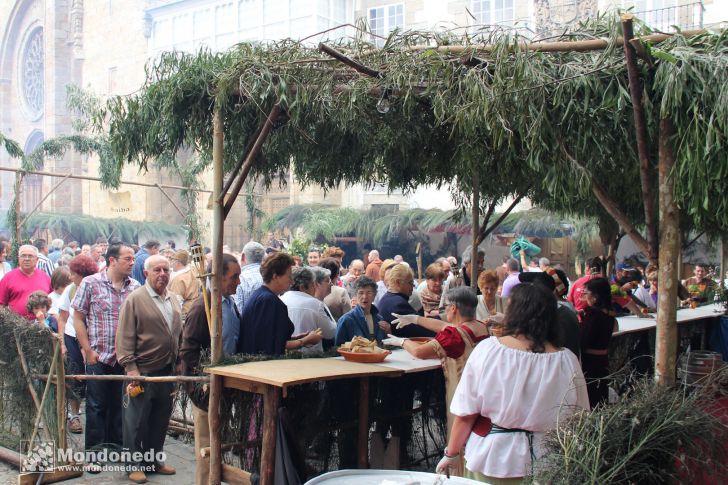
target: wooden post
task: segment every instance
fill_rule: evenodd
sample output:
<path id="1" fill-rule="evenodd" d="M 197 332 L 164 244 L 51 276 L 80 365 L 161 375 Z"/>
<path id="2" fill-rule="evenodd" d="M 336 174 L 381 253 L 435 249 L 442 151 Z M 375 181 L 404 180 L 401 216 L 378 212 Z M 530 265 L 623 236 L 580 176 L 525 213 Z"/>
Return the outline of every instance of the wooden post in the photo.
<path id="1" fill-rule="evenodd" d="M 675 162 L 672 140 L 675 134 L 675 129 L 671 119 L 661 119 L 659 127 L 659 194 L 660 228 L 657 319 L 656 324 L 655 373 L 656 383 L 665 386 L 672 386 L 676 380 L 677 336 L 676 312 L 678 300 L 678 272 L 679 256 L 681 251 L 679 217 L 679 210 L 674 199 L 674 180 L 671 173 Z"/>
<path id="2" fill-rule="evenodd" d="M 218 108 L 214 113 L 213 128 L 213 237 L 212 248 L 213 252 L 211 302 L 211 361 L 214 365 L 223 357 L 221 332 L 222 324 L 221 285 L 222 269 L 222 251 L 224 231 L 224 202 L 221 196 L 223 184 L 223 150 L 224 146 L 223 121 L 222 114 Z M 222 391 L 222 378 L 213 378 L 211 381 L 208 417 L 210 432 L 210 485 L 217 485 L 221 484 L 222 464 L 222 459 L 220 429 L 220 402 Z"/>
<path id="3" fill-rule="evenodd" d="M 651 171 L 649 153 L 647 127 L 642 102 L 642 85 L 637 64 L 637 57 L 635 49 L 629 42 L 634 38 L 632 14 L 622 14 L 621 19 L 624 40 L 623 47 L 627 68 L 629 86 L 632 104 L 640 169 L 640 176 L 645 218 L 646 236 L 649 253 L 646 255 L 650 262 L 656 263 L 658 258 L 657 252 L 658 248 L 654 198 L 651 183 Z"/>
<path id="4" fill-rule="evenodd" d="M 20 217 L 21 209 L 21 196 L 22 190 L 23 172 L 16 172 L 15 189 L 15 229 L 14 227 L 15 235 L 15 243 L 18 248 L 22 242 L 21 233 L 21 221 Z"/>
<path id="5" fill-rule="evenodd" d="M 260 485 L 273 485 L 274 481 L 275 461 L 276 444 L 278 425 L 278 409 L 281 393 L 281 389 L 274 386 L 267 386 L 263 398 L 264 403 L 262 433 L 262 445 L 260 469 Z"/>
<path id="6" fill-rule="evenodd" d="M 560 148 L 565 157 L 578 169 L 589 178 L 592 192 L 604 209 L 625 232 L 632 240 L 639 250 L 645 254 L 649 254 L 649 246 L 646 240 L 616 202 L 596 180 L 583 164 L 582 164 L 572 155 L 568 151 L 563 142 L 560 142 Z"/>
<path id="7" fill-rule="evenodd" d="M 275 104 L 259 129 L 258 134 L 254 142 L 246 156 L 237 179 L 231 187 L 230 197 L 228 203 L 224 205 L 224 214 L 223 218 L 227 216 L 240 192 L 254 161 L 260 152 L 264 143 L 272 131 L 274 123 L 281 113 L 281 108 L 280 104 Z M 226 195 L 221 191 L 218 198 L 221 199 Z"/>
<path id="8" fill-rule="evenodd" d="M 47 422 L 44 418 L 44 408 L 49 391 L 52 384 L 52 379 L 49 379 L 46 383 L 43 394 L 41 398 L 34 423 L 34 425 L 27 449 L 32 449 L 32 446 L 35 440 L 36 434 L 40 424 L 43 422 L 44 424 L 43 428 L 49 437 L 51 431 L 48 427 Z M 60 340 L 54 346 L 54 350 L 48 375 L 53 376 L 55 372 L 56 365 L 58 360 L 58 355 L 60 352 Z"/>
<path id="9" fill-rule="evenodd" d="M 66 404 L 65 381 L 65 377 L 64 358 L 63 354 L 60 350 L 57 354 L 56 373 L 56 408 L 58 428 L 58 436 L 59 440 L 57 446 L 63 449 L 67 448 L 66 435 Z"/>
<path id="10" fill-rule="evenodd" d="M 721 236 L 720 247 L 720 270 L 719 281 L 721 282 L 721 286 L 725 288 L 726 273 L 727 269 L 726 268 L 726 259 L 725 242 L 725 238 Z"/>
<path id="11" fill-rule="evenodd" d="M 368 469 L 368 452 L 369 424 L 369 377 L 360 377 L 360 386 L 358 424 L 358 441 L 357 445 L 358 459 L 358 467 L 361 469 Z"/>
<path id="12" fill-rule="evenodd" d="M 471 250 L 470 279 L 470 286 L 473 288 L 477 288 L 478 269 L 478 240 L 480 224 L 479 223 L 479 175 L 476 170 L 473 175 L 472 213 L 472 246 Z"/>

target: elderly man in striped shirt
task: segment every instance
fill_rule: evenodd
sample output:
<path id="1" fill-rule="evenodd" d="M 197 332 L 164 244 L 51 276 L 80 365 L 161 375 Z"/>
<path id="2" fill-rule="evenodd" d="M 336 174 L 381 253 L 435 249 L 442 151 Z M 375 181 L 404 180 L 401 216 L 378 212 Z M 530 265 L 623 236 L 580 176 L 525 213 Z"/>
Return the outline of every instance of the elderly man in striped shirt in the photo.
<path id="1" fill-rule="evenodd" d="M 124 375 L 124 370 L 119 364 L 116 357 L 115 340 L 121 307 L 129 294 L 140 286 L 139 282 L 130 277 L 134 263 L 134 252 L 130 246 L 123 244 L 114 244 L 109 246 L 106 255 L 106 268 L 98 273 L 84 278 L 79 286 L 72 304 L 74 311 L 74 325 L 79 343 L 82 349 L 86 365 L 86 373 L 90 375 Z M 122 446 L 122 419 L 121 415 L 122 381 L 88 381 L 86 389 L 86 421 L 85 446 L 86 450 L 99 451 L 100 447 L 109 445 Z M 98 473 L 102 468 L 94 459 L 87 467 L 87 472 Z"/>

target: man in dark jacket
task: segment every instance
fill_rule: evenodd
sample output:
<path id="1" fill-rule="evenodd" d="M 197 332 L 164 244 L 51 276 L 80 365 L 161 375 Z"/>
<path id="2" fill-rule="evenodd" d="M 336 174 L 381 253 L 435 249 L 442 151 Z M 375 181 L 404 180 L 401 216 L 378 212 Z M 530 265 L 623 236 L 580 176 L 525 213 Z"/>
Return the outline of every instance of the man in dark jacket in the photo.
<path id="1" fill-rule="evenodd" d="M 210 333 L 205 309 L 204 298 L 197 298 L 186 317 L 180 348 L 177 374 L 191 376 L 201 374 L 201 365 L 206 359 L 202 357 L 203 353 L 209 352 L 211 345 Z M 210 443 L 208 416 L 208 384 L 186 383 L 186 391 L 192 402 L 192 409 L 193 413 L 196 466 L 196 483 L 209 484 L 209 469 L 207 461 L 203 460 L 200 454 L 200 448 L 209 447 Z M 230 298 L 235 292 L 240 274 L 240 266 L 235 257 L 229 254 L 223 254 L 223 273 L 221 290 L 223 299 L 223 347 L 236 347 L 238 332 L 229 332 L 230 338 L 234 338 L 235 342 L 225 342 L 226 329 L 239 329 L 240 322 L 235 305 Z M 229 301 L 226 308 L 225 300 Z"/>

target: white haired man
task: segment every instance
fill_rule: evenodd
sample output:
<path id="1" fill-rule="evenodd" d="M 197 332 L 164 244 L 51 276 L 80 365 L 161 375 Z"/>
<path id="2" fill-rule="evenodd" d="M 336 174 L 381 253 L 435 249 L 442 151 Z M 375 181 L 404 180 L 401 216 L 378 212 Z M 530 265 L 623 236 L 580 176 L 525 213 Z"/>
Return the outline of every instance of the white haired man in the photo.
<path id="1" fill-rule="evenodd" d="M 56 238 L 51 241 L 49 251 L 48 257 L 52 263 L 57 265 L 58 261 L 62 254 L 63 250 L 64 242 L 62 239 Z"/>
<path id="2" fill-rule="evenodd" d="M 167 290 L 170 272 L 169 260 L 162 255 L 150 255 L 144 262 L 145 284 L 132 292 L 126 299 L 121 309 L 116 336 L 116 353 L 119 364 L 124 367 L 127 377 L 174 375 L 182 328 L 182 309 L 177 298 Z M 139 381 L 132 381 L 127 387 L 128 400 L 123 415 L 123 445 L 135 456 L 153 456 L 153 462 L 149 463 L 133 458 L 129 464 L 129 479 L 136 483 L 146 483 L 146 471 L 152 471 L 159 474 L 170 475 L 177 473 L 174 468 L 158 460 L 162 452 L 173 405 L 174 382 L 146 382 L 140 385 L 143 391 L 135 394 L 134 389 L 140 389 Z"/>
<path id="3" fill-rule="evenodd" d="M 250 296 L 254 292 L 263 285 L 263 280 L 260 271 L 261 264 L 265 257 L 265 249 L 262 244 L 254 241 L 249 241 L 243 248 L 240 265 L 241 266 L 240 279 L 240 283 L 236 290 L 234 300 L 237 306 L 239 313 L 242 314 L 245 305 Z"/>

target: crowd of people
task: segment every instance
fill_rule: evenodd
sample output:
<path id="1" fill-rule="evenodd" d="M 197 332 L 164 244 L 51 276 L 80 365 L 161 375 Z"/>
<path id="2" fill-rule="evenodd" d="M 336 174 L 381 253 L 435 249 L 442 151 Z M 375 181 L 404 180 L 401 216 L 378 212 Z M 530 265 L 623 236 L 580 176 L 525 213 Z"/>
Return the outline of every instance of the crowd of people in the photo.
<path id="1" fill-rule="evenodd" d="M 609 396 L 609 346 L 620 312 L 644 316 L 657 308 L 656 268 L 635 268 L 620 262 L 614 275 L 607 275 L 604 261 L 599 257 L 588 260 L 586 275 L 571 283 L 563 268 L 544 258 L 529 263 L 523 250 L 519 259 L 506 257 L 498 267 L 485 270 L 483 250 L 473 262 L 470 247 L 458 258 L 440 257 L 427 267 L 419 283 L 411 266 L 398 255 L 386 260 L 374 249 L 344 265 L 345 252 L 338 247 L 312 248 L 304 259 L 287 254 L 283 244 L 270 234 L 267 244 L 249 241 L 238 255 L 226 247 L 222 260 L 222 341 L 224 354 L 264 354 L 276 357 L 293 350 L 315 355 L 359 336 L 404 349 L 416 358 L 436 358 L 442 360 L 448 407 L 448 445 L 437 471 L 451 470 L 484 481 L 521 480 L 541 452 L 541 438 L 563 416 L 606 403 Z M 128 382 L 109 380 L 75 381 L 68 402 L 68 430 L 84 434 L 87 451 L 113 445 L 133 452 L 162 451 L 172 407 L 172 383 L 145 382 L 143 377 L 178 374 L 197 375 L 210 344 L 209 321 L 202 292 L 208 292 L 186 250 L 177 250 L 173 242 L 146 241 L 141 247 L 101 238 L 93 246 L 39 239 L 18 249 L 18 266 L 13 270 L 6 260 L 10 244 L 0 241 L 0 305 L 60 336 L 69 374 L 128 375 Z M 197 483 L 207 483 L 207 467 L 198 450 L 209 445 L 206 387 L 188 384 L 196 430 Z M 695 275 L 682 283 L 689 291 L 684 304 L 709 301 L 714 284 L 703 265 L 697 265 Z M 176 469 L 161 460 L 129 462 L 129 479 L 144 484 L 147 472 L 174 474 Z M 86 418 L 85 430 L 78 415 L 84 398 Z M 86 470 L 97 473 L 101 465 L 92 460 Z"/>

